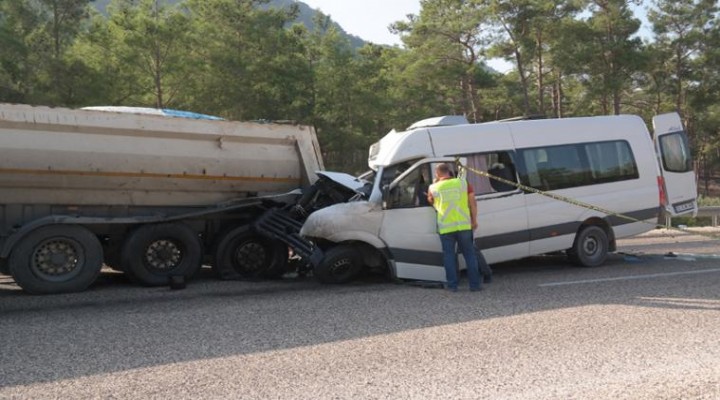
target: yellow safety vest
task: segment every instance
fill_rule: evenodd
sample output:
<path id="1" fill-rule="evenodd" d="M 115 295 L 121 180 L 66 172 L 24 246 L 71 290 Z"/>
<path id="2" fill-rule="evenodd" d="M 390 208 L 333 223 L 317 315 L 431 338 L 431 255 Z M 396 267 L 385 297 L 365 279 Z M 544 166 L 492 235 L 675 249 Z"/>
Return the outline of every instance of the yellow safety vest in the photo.
<path id="1" fill-rule="evenodd" d="M 433 184 L 429 188 L 434 200 L 433 205 L 437 212 L 437 217 L 438 233 L 443 234 L 472 229 L 470 211 L 467 193 L 467 183 L 464 179 L 453 178 L 440 181 Z"/>

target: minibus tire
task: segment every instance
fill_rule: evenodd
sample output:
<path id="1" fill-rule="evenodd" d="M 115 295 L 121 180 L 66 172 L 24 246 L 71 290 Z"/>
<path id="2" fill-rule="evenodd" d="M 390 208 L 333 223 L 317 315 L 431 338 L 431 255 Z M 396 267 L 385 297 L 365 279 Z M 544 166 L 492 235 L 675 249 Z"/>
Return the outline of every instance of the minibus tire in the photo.
<path id="1" fill-rule="evenodd" d="M 606 259 L 608 254 L 609 244 L 608 236 L 604 229 L 598 226 L 590 225 L 581 229 L 577 236 L 572 249 L 568 253 L 572 261 L 581 266 L 586 267 L 595 267 L 603 264 Z"/>
<path id="2" fill-rule="evenodd" d="M 339 245 L 328 250 L 320 264 L 313 269 L 313 274 L 321 283 L 336 284 L 348 283 L 356 278 L 362 270 L 362 259 L 356 248 L 351 245 Z"/>

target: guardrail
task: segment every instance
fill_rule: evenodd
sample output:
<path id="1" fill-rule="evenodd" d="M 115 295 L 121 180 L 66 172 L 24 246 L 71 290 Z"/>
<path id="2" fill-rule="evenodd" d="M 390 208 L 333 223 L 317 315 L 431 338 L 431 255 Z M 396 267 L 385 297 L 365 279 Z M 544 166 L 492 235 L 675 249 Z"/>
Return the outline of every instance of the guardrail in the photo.
<path id="1" fill-rule="evenodd" d="M 713 227 L 717 227 L 719 225 L 720 215 L 720 206 L 705 206 L 698 208 L 697 217 L 711 217 L 711 223 Z M 670 228 L 672 217 L 666 214 L 665 216 L 665 226 Z"/>

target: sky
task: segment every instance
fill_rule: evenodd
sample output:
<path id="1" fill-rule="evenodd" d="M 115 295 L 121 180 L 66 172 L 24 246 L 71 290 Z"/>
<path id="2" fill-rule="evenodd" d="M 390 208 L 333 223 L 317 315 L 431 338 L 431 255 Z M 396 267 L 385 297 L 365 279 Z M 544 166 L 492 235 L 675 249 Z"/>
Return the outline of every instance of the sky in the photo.
<path id="1" fill-rule="evenodd" d="M 402 45 L 399 36 L 390 33 L 387 26 L 399 20 L 405 20 L 407 14 L 419 14 L 420 8 L 420 0 L 301 0 L 305 3 L 329 16 L 336 22 L 340 24 L 346 32 L 358 36 L 364 40 L 379 44 Z"/>

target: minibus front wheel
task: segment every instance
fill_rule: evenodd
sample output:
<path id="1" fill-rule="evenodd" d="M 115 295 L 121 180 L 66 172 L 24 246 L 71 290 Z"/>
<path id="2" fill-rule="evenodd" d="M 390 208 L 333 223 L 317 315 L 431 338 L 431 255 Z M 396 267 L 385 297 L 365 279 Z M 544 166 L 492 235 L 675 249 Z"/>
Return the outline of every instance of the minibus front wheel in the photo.
<path id="1" fill-rule="evenodd" d="M 326 252 L 323 259 L 318 266 L 314 267 L 314 276 L 321 282 L 335 284 L 348 283 L 357 277 L 363 269 L 362 258 L 356 247 L 350 244 L 343 244 L 331 248 Z"/>
<path id="2" fill-rule="evenodd" d="M 568 250 L 568 255 L 573 262 L 585 267 L 595 267 L 603 264 L 607 257 L 609 246 L 609 241 L 607 233 L 602 227 L 594 225 L 590 225 L 582 228 L 577 235 L 572 249 Z"/>

